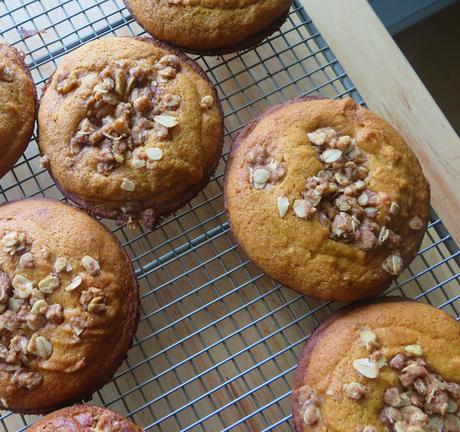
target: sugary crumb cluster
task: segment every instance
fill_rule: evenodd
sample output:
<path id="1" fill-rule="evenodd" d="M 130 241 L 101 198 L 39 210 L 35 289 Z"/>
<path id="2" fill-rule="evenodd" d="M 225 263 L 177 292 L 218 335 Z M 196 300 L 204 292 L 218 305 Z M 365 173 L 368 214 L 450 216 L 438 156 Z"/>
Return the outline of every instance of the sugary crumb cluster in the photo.
<path id="1" fill-rule="evenodd" d="M 44 335 L 57 326 L 65 326 L 73 336 L 74 342 L 79 343 L 86 326 L 85 313 L 94 314 L 105 314 L 107 307 L 107 301 L 102 289 L 90 285 L 99 274 L 101 270 L 98 260 L 88 255 L 78 259 L 72 259 L 63 256 L 53 257 L 48 248 L 44 247 L 32 253 L 32 240 L 25 233 L 11 230 L 1 233 L 0 242 L 0 370 L 8 374 L 11 385 L 19 389 L 33 390 L 42 383 L 43 378 L 36 365 L 50 358 L 53 353 L 53 342 Z M 61 288 L 68 292 L 77 292 L 81 309 L 68 310 L 59 303 L 51 301 L 52 293 Z M 38 266 L 38 261 L 42 267 L 44 261 L 51 270 L 48 275 L 37 280 L 33 275 Z M 78 266 L 83 269 L 78 274 L 73 269 Z M 13 271 L 5 272 L 6 264 Z M 2 400 L 2 405 L 7 406 L 7 401 Z"/>
<path id="2" fill-rule="evenodd" d="M 0 64 L 0 83 L 1 81 L 6 82 L 13 82 L 14 80 L 14 74 L 13 70 L 9 67 L 3 64 Z"/>
<path id="3" fill-rule="evenodd" d="M 285 171 L 281 164 L 271 157 L 265 147 L 257 144 L 246 156 L 246 159 L 249 172 L 249 182 L 257 189 L 263 189 L 268 185 L 274 184 L 284 176 Z"/>
<path id="4" fill-rule="evenodd" d="M 299 412 L 304 422 L 308 426 L 314 426 L 320 421 L 321 417 L 321 412 L 322 398 L 308 386 L 303 386 L 299 391 L 298 400 L 300 408 L 299 407 Z"/>

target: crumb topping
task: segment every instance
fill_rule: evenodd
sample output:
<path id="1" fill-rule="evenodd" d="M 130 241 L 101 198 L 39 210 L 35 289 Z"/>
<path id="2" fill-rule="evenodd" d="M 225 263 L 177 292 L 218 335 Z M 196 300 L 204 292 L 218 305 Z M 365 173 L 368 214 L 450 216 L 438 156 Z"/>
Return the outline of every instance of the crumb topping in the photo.
<path id="1" fill-rule="evenodd" d="M 70 152 L 75 156 L 88 147 L 98 149 L 96 171 L 107 177 L 114 170 L 125 163 L 136 169 L 153 169 L 162 158 L 165 150 L 162 143 L 170 138 L 172 129 L 178 125 L 178 113 L 181 101 L 180 95 L 170 93 L 165 89 L 165 84 L 175 79 L 181 68 L 179 58 L 171 53 L 160 58 L 154 65 L 141 60 L 131 61 L 117 61 L 107 66 L 99 73 L 97 82 L 94 86 L 91 95 L 85 100 L 86 114 L 69 144 Z M 56 90 L 64 96 L 78 88 L 83 80 L 77 72 L 61 74 L 57 79 Z M 204 96 L 202 102 L 207 108 L 215 102 L 212 96 Z M 146 147 L 148 137 L 153 137 L 157 143 L 154 148 Z M 122 183 L 121 189 L 131 191 L 135 189 L 129 185 L 127 190 Z"/>
<path id="2" fill-rule="evenodd" d="M 305 219 L 318 212 L 319 221 L 330 229 L 330 238 L 341 242 L 354 244 L 362 250 L 369 251 L 380 246 L 385 247 L 394 252 L 390 255 L 400 259 L 398 249 L 401 240 L 400 236 L 391 229 L 394 222 L 390 209 L 392 202 L 384 193 L 375 193 L 369 186 L 371 178 L 367 164 L 368 158 L 358 147 L 356 139 L 346 135 L 341 135 L 331 128 L 322 128 L 308 134 L 308 138 L 313 145 L 318 157 L 325 165 L 325 169 L 319 171 L 317 175 L 308 178 L 306 182 L 306 188 L 302 195 L 302 204 L 305 209 Z M 391 268 L 394 274 L 402 269 L 402 263 L 395 262 L 392 266 L 383 269 Z M 378 216 L 383 213 L 385 224 L 378 223 Z"/>
<path id="3" fill-rule="evenodd" d="M 343 390 L 348 397 L 355 400 L 359 400 L 366 395 L 367 391 L 367 390 L 366 386 L 361 383 L 357 382 L 353 381 L 355 382 L 348 383 L 343 385 Z"/>
<path id="4" fill-rule="evenodd" d="M 405 349 L 409 354 L 398 354 L 390 362 L 390 366 L 397 372 L 399 377 L 400 387 L 386 388 L 384 395 L 384 406 L 380 413 L 380 420 L 390 432 L 413 431 L 419 431 L 460 432 L 460 414 L 458 404 L 460 397 L 460 385 L 456 383 L 447 381 L 441 376 L 432 371 L 427 365 L 425 360 L 421 357 L 423 350 L 419 345 L 412 345 L 412 350 Z"/>
<path id="5" fill-rule="evenodd" d="M 332 128 L 328 127 L 318 129 L 307 134 L 318 158 L 325 166 L 317 174 L 306 179 L 305 187 L 300 197 L 276 196 L 276 208 L 280 217 L 284 218 L 291 207 L 294 215 L 301 219 L 312 219 L 315 215 L 321 224 L 329 229 L 329 237 L 333 240 L 353 245 L 366 252 L 379 248 L 383 249 L 388 253 L 381 265 L 383 270 L 392 275 L 399 275 L 405 266 L 400 252 L 401 236 L 396 232 L 397 218 L 400 212 L 400 203 L 391 200 L 387 194 L 373 191 L 370 186 L 371 176 L 368 166 L 368 156 L 359 148 L 356 138 L 341 134 Z M 282 164 L 271 156 L 265 147 L 257 145 L 247 153 L 246 160 L 250 183 L 254 188 L 259 190 L 268 188 L 283 178 L 285 170 Z M 412 230 L 421 230 L 425 224 L 418 215 L 414 215 L 408 224 Z"/>
<path id="6" fill-rule="evenodd" d="M 1 233 L 0 244 L 1 253 L 0 270 L 0 372 L 8 375 L 11 385 L 19 389 L 33 390 L 42 384 L 43 377 L 39 370 L 41 361 L 46 361 L 53 356 L 53 342 L 49 338 L 50 330 L 60 325 L 69 326 L 79 341 L 85 327 L 84 313 L 95 314 L 104 314 L 107 308 L 107 300 L 102 289 L 94 287 L 84 288 L 83 279 L 88 276 L 97 276 L 101 270 L 99 262 L 88 254 L 79 260 L 84 272 L 76 275 L 68 257 L 53 257 L 48 250 L 43 249 L 33 252 L 33 240 L 23 232 L 6 231 Z M 62 287 L 67 291 L 73 291 L 80 288 L 81 312 L 72 308 L 72 319 L 67 322 L 66 311 L 62 305 L 51 300 L 52 294 Z M 33 277 L 37 262 L 43 259 L 47 262 L 52 272 L 44 277 L 37 279 Z M 5 271 L 6 264 L 14 270 Z"/>
<path id="7" fill-rule="evenodd" d="M 421 345 L 413 344 L 401 347 L 401 352 L 392 357 L 388 364 L 374 332 L 368 329 L 361 329 L 360 334 L 360 341 L 370 354 L 368 358 L 355 360 L 352 365 L 359 375 L 369 379 L 377 379 L 380 369 L 387 366 L 394 370 L 398 375 L 400 386 L 385 389 L 383 399 L 383 407 L 380 412 L 379 419 L 386 432 L 460 432 L 460 413 L 458 404 L 460 399 L 460 384 L 453 382 L 449 382 L 429 368 L 423 357 L 424 352 Z M 343 391 L 346 397 L 356 402 L 366 397 L 368 388 L 361 382 L 352 382 L 343 384 Z M 375 425 L 357 426 L 356 432 L 376 431 Z"/>
<path id="8" fill-rule="evenodd" d="M 280 163 L 270 156 L 266 148 L 260 145 L 253 148 L 246 156 L 247 167 L 249 175 L 249 182 L 257 189 L 264 189 L 267 185 L 269 186 L 274 184 L 280 180 L 284 175 L 285 171 L 283 167 Z"/>

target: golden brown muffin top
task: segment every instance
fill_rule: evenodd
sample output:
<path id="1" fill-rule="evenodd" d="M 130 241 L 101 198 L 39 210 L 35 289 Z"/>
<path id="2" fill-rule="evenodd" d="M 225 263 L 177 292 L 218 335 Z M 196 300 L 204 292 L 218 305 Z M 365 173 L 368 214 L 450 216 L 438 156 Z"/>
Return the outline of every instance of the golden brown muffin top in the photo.
<path id="1" fill-rule="evenodd" d="M 123 0 L 133 15 L 145 29 L 155 37 L 186 49 L 204 52 L 236 50 L 246 47 L 246 41 L 259 33 L 269 30 L 280 17 L 286 14 L 291 4 L 291 0 L 233 0 L 229 1 L 197 0 Z"/>
<path id="2" fill-rule="evenodd" d="M 28 69 L 18 51 L 8 44 L 0 43 L 0 148 L 2 155 L 0 162 L 0 177 L 4 175 L 14 164 L 26 148 L 32 133 L 36 112 L 36 90 Z"/>
<path id="3" fill-rule="evenodd" d="M 46 416 L 31 426 L 28 430 L 30 432 L 56 432 L 60 431 L 71 432 L 142 432 L 142 429 L 122 416 L 108 409 L 96 406 L 76 405 L 56 411 Z"/>
<path id="4" fill-rule="evenodd" d="M 183 199 L 204 182 L 213 171 L 220 155 L 222 136 L 221 112 L 215 91 L 196 65 L 185 57 L 170 52 L 150 39 L 111 37 L 88 43 L 66 56 L 53 75 L 41 100 L 39 114 L 40 148 L 50 172 L 63 192 L 79 204 L 96 213 L 112 217 L 153 208 L 155 212 L 163 213 L 184 203 Z"/>
<path id="5" fill-rule="evenodd" d="M 389 124 L 350 99 L 338 100 L 314 100 L 302 98 L 272 108 L 243 130 L 233 147 L 226 175 L 226 203 L 233 232 L 248 255 L 267 273 L 283 283 L 308 295 L 318 298 L 348 300 L 370 296 L 384 289 L 389 283 L 412 259 L 419 247 L 428 218 L 429 206 L 429 188 L 416 157 L 401 137 Z"/>
<path id="6" fill-rule="evenodd" d="M 384 432 L 384 426 L 389 431 L 457 431 L 460 426 L 460 325 L 452 317 L 429 305 L 401 299 L 395 301 L 356 306 L 352 309 L 339 312 L 318 328 L 307 343 L 300 361 L 293 392 L 293 412 L 296 431 Z"/>
<path id="7" fill-rule="evenodd" d="M 4 204 L 0 208 L 0 398 L 2 405 L 13 411 L 26 412 L 43 412 L 86 397 L 106 382 L 118 367 L 131 343 L 137 321 L 138 307 L 137 285 L 129 261 L 117 241 L 102 225 L 79 210 L 52 200 L 34 199 Z"/>

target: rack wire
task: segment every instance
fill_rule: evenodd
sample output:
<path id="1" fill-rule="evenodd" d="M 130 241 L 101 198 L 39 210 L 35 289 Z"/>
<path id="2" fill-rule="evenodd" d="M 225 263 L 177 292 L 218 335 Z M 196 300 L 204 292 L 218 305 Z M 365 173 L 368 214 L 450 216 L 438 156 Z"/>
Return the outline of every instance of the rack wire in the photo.
<path id="1" fill-rule="evenodd" d="M 121 241 L 132 260 L 141 288 L 141 319 L 135 340 L 127 359 L 109 384 L 94 395 L 93 401 L 126 415 L 149 431 L 290 431 L 290 390 L 299 352 L 314 328 L 340 305 L 306 298 L 280 285 L 262 273 L 247 258 L 232 238 L 223 205 L 223 174 L 231 141 L 245 123 L 270 106 L 287 99 L 306 94 L 316 94 L 324 97 L 339 98 L 349 95 L 364 103 L 348 77 L 304 10 L 295 2 L 283 27 L 254 49 L 221 57 L 195 57 L 218 88 L 225 114 L 225 148 L 219 167 L 209 184 L 194 200 L 166 220 L 154 231 L 116 227 L 111 220 L 102 220 Z M 0 4 L 0 36 L 24 52 L 39 90 L 65 54 L 91 40 L 106 35 L 140 35 L 143 31 L 132 19 L 121 0 L 2 0 Z M 439 218 L 433 213 L 420 253 L 387 293 L 415 298 L 433 304 L 460 320 L 459 250 Z M 28 148 L 15 167 L 0 182 L 1 201 L 41 195 L 64 200 L 49 176 L 40 165 L 35 133 Z M 0 426 L 3 431 L 22 431 L 37 418 L 33 416 L 22 416 L 3 411 L 0 416 Z M 21 36 L 21 29 L 43 31 L 28 38 Z"/>

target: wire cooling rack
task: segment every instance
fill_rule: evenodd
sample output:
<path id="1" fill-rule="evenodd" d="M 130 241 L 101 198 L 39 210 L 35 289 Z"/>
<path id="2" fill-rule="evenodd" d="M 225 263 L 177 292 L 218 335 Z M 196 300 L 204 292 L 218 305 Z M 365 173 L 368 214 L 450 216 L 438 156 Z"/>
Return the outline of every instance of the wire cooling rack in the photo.
<path id="1" fill-rule="evenodd" d="M 142 315 L 136 337 L 127 359 L 109 384 L 94 395 L 93 403 L 104 405 L 126 415 L 149 431 L 290 431 L 290 388 L 299 352 L 315 326 L 341 305 L 306 298 L 276 283 L 254 267 L 231 237 L 223 203 L 223 173 L 231 140 L 246 122 L 273 104 L 304 94 L 315 94 L 336 99 L 348 95 L 364 103 L 333 54 L 303 9 L 294 4 L 288 19 L 281 29 L 255 49 L 222 57 L 196 57 L 217 86 L 225 113 L 225 149 L 218 169 L 207 187 L 190 203 L 152 232 L 141 229 L 118 228 L 111 221 L 103 220 L 122 242 L 132 261 L 140 283 Z M 125 35 L 141 34 L 142 30 L 132 19 L 121 0 L 0 0 L 0 35 L 24 53 L 39 90 L 65 54 L 91 40 L 108 34 Z M 460 320 L 459 251 L 437 216 L 433 213 L 420 253 L 388 292 L 394 295 L 403 295 L 433 304 Z M 39 165 L 39 155 L 35 134 L 28 149 L 12 171 L 0 181 L 2 201 L 40 195 L 63 199 L 48 175 Z M 0 427 L 5 431 L 25 430 L 37 418 L 1 412 Z M 24 30 L 44 31 L 24 39 Z"/>

